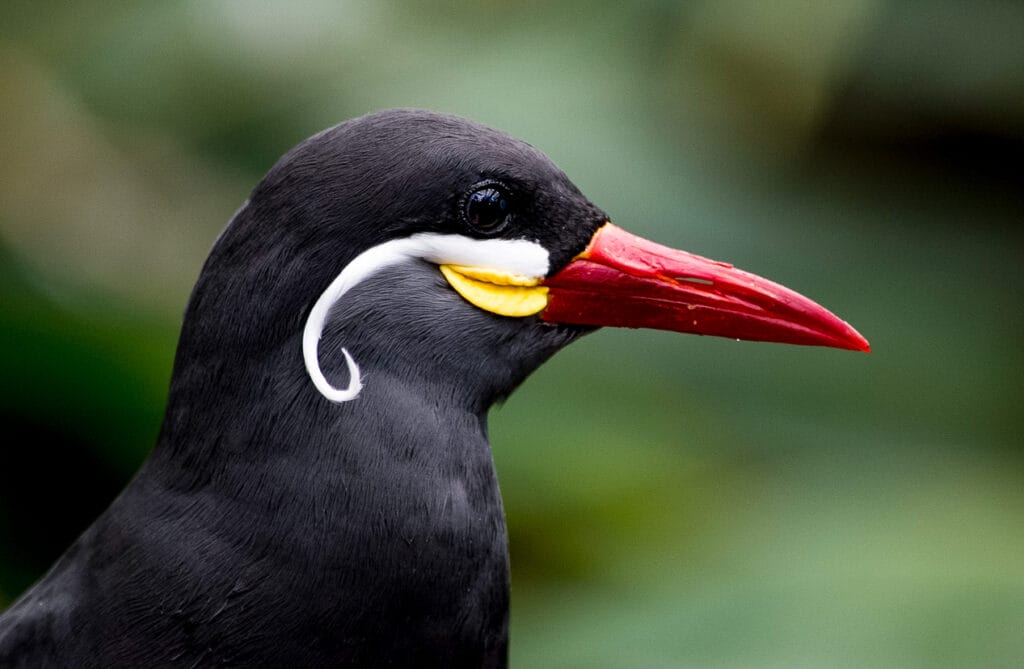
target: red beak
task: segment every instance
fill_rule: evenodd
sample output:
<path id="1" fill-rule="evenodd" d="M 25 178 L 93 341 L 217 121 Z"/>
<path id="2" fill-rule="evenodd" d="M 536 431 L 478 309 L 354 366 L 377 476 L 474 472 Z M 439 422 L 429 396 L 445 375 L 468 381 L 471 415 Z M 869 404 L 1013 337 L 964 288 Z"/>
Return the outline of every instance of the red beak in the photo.
<path id="1" fill-rule="evenodd" d="M 549 288 L 549 302 L 540 316 L 545 321 L 571 324 L 659 329 L 748 340 L 824 346 L 868 352 L 871 345 L 857 331 L 820 305 L 778 284 L 722 263 L 653 243 L 607 223 L 596 231 L 587 249 L 556 274 L 542 282 Z"/>

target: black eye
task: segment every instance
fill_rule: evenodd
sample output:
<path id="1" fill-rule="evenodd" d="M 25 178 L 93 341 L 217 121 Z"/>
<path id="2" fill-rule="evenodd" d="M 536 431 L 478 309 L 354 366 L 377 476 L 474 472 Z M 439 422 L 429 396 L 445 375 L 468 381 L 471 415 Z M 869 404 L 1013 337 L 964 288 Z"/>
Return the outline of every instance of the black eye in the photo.
<path id="1" fill-rule="evenodd" d="M 497 184 L 491 184 L 480 187 L 469 193 L 465 203 L 465 217 L 470 227 L 481 232 L 494 232 L 503 227 L 508 220 L 511 213 L 511 201 L 504 187 Z"/>

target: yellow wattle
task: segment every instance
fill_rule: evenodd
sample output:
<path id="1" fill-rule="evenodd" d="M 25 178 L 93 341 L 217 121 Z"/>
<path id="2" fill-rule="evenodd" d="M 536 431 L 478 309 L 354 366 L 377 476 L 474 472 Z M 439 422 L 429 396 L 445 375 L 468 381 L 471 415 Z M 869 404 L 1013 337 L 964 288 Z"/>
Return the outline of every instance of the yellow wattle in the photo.
<path id="1" fill-rule="evenodd" d="M 465 299 L 472 304 L 484 310 L 504 316 L 515 317 L 523 317 L 532 315 L 541 311 L 547 306 L 548 296 L 548 287 L 538 285 L 539 279 L 492 270 L 451 265 L 440 265 L 440 270 L 451 286 Z"/>

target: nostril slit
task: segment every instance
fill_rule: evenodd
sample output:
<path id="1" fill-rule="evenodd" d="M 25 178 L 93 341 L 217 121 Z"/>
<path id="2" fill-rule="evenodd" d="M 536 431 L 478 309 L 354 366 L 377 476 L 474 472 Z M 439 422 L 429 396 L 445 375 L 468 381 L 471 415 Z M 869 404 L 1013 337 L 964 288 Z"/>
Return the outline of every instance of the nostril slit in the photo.
<path id="1" fill-rule="evenodd" d="M 682 281 L 700 284 L 709 286 L 714 285 L 714 282 L 711 280 L 693 277 L 676 277 L 676 281 Z"/>

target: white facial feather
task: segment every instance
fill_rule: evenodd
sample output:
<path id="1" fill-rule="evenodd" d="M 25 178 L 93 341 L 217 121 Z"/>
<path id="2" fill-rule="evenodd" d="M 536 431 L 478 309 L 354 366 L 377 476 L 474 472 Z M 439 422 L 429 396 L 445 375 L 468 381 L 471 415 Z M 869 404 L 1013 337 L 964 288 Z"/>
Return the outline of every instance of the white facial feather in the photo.
<path id="1" fill-rule="evenodd" d="M 303 355 L 308 374 L 319 392 L 330 401 L 341 403 L 355 399 L 363 388 L 359 367 L 346 349 L 342 349 L 350 377 L 349 387 L 336 389 L 323 375 L 318 358 L 318 346 L 330 309 L 352 288 L 381 270 L 412 259 L 422 259 L 437 264 L 450 264 L 490 269 L 538 278 L 546 275 L 549 269 L 549 254 L 540 244 L 526 240 L 480 240 L 458 235 L 445 235 L 434 233 L 420 233 L 409 237 L 393 240 L 368 249 L 352 260 L 320 296 L 310 312 L 303 332 Z"/>

